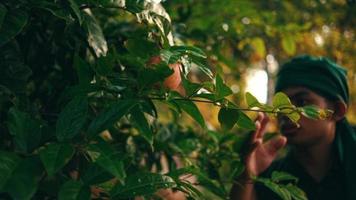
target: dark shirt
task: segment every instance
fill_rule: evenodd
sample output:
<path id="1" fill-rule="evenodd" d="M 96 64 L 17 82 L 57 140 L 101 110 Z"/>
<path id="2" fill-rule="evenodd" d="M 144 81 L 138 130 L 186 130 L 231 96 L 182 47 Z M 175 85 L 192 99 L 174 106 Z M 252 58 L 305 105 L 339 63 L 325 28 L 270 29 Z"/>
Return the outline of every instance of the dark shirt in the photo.
<path id="1" fill-rule="evenodd" d="M 270 178 L 273 171 L 283 171 L 288 173 L 298 178 L 297 186 L 303 190 L 306 194 L 309 200 L 342 200 L 347 199 L 345 175 L 343 169 L 339 160 L 333 162 L 332 168 L 328 171 L 325 177 L 319 182 L 315 181 L 297 161 L 293 157 L 290 153 L 284 158 L 275 162 L 260 176 Z M 257 195 L 259 200 L 277 200 L 281 199 L 278 195 L 273 192 L 263 185 L 258 183 L 256 185 L 256 189 Z"/>

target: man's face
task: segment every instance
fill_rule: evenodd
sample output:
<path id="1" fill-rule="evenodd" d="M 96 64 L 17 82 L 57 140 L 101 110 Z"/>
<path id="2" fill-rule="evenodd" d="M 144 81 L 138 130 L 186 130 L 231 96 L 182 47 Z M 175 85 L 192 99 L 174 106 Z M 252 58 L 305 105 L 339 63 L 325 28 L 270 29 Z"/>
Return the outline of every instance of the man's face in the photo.
<path id="1" fill-rule="evenodd" d="M 285 117 L 280 117 L 278 121 L 279 121 L 279 127 L 283 135 L 287 137 L 288 144 L 299 146 L 307 146 L 316 145 L 322 143 L 332 143 L 335 133 L 335 126 L 336 122 L 332 119 L 320 120 L 310 119 L 302 116 L 298 123 L 299 123 L 300 127 L 293 123 Z M 291 87 L 282 91 L 287 95 L 295 106 L 300 107 L 308 105 L 314 105 L 320 108 L 325 109 L 332 109 L 330 103 L 325 98 L 310 90 L 306 88 L 302 87 Z"/>

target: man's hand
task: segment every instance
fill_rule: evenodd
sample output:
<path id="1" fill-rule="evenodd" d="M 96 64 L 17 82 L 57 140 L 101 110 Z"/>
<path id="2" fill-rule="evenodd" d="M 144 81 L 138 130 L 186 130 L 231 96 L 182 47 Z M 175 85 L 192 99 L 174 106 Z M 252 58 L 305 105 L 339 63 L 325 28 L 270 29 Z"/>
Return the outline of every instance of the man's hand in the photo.
<path id="1" fill-rule="evenodd" d="M 265 133 L 266 126 L 269 122 L 269 118 L 263 113 L 259 113 L 259 114 L 256 120 L 256 129 L 254 133 L 252 133 L 250 143 L 250 148 L 245 158 L 245 162 L 246 172 L 249 177 L 253 176 L 257 176 L 267 169 L 271 164 L 276 157 L 278 150 L 284 147 L 287 141 L 286 137 L 280 135 L 273 138 L 265 143 L 263 143 L 263 136 Z"/>

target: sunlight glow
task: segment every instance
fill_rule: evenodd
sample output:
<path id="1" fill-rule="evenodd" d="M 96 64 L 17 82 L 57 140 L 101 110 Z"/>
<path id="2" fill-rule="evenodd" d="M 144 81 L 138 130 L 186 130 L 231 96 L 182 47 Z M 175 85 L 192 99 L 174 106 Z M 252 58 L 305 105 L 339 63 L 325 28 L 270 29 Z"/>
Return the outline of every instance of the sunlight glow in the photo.
<path id="1" fill-rule="evenodd" d="M 247 73 L 247 81 L 246 92 L 250 92 L 253 95 L 262 103 L 266 103 L 267 101 L 268 80 L 268 76 L 266 72 L 266 71 L 259 69 L 250 69 Z"/>

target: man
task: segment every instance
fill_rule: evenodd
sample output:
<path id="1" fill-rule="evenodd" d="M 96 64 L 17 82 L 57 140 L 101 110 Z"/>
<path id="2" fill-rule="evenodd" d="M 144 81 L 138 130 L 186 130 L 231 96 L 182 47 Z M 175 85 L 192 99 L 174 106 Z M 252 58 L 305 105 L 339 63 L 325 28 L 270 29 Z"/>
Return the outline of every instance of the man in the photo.
<path id="1" fill-rule="evenodd" d="M 238 180 L 239 184 L 234 185 L 231 191 L 231 199 L 246 200 L 260 199 L 258 200 L 280 199 L 278 196 L 265 187 L 252 181 L 250 176 L 263 176 L 270 177 L 272 171 L 284 171 L 296 176 L 299 180 L 297 185 L 305 192 L 309 200 L 327 200 L 331 199 L 356 200 L 356 134 L 345 118 L 349 99 L 346 70 L 327 59 L 308 56 L 301 56 L 293 59 L 283 65 L 277 76 L 276 92 L 281 91 L 288 95 L 294 105 L 298 106 L 313 105 L 323 109 L 329 109 L 334 111 L 330 117 L 324 120 L 314 120 L 302 116 L 297 125 L 293 123 L 284 117 L 278 117 L 279 125 L 282 135 L 262 144 L 262 138 L 269 119 L 261 113 L 256 121 L 256 131 L 252 134 L 251 149 L 246 156 L 245 161 L 246 171 Z M 283 148 L 287 143 L 290 149 L 286 157 L 274 162 L 278 151 Z"/>

